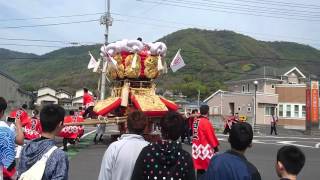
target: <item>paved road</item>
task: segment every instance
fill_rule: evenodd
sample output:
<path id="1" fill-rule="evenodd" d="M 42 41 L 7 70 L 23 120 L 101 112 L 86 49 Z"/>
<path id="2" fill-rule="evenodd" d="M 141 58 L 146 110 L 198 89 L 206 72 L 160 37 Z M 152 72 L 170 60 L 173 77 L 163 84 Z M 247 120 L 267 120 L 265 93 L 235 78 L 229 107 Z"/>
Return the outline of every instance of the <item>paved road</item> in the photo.
<path id="1" fill-rule="evenodd" d="M 300 146 L 307 156 L 307 160 L 306 164 L 299 177 L 299 179 L 308 180 L 315 180 L 319 179 L 320 156 L 319 157 L 320 151 L 319 146 L 320 138 L 310 138 L 288 137 L 255 137 L 253 147 L 248 150 L 246 154 L 249 161 L 256 165 L 262 175 L 262 179 L 267 180 L 273 180 L 277 179 L 277 177 L 274 168 L 276 152 L 282 145 L 287 144 L 292 144 Z M 108 145 L 103 144 L 95 145 L 92 144 L 87 146 L 87 148 L 82 149 L 79 153 L 72 157 L 70 164 L 70 169 L 69 176 L 71 180 L 91 180 L 97 179 L 100 168 L 101 160 L 104 153 Z M 221 153 L 229 148 L 229 144 L 227 142 L 227 136 L 219 135 L 218 137 L 220 140 L 221 145 L 220 147 Z M 185 144 L 183 148 L 190 152 L 191 152 L 191 146 Z"/>

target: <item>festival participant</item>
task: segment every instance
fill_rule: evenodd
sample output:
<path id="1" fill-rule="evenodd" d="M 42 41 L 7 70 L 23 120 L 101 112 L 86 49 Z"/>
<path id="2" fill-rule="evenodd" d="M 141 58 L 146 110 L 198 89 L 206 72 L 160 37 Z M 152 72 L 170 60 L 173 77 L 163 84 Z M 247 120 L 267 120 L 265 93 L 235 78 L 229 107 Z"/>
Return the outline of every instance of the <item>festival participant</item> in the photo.
<path id="1" fill-rule="evenodd" d="M 236 114 L 226 118 L 224 128 L 224 132 L 222 133 L 226 134 L 229 133 L 233 125 L 240 122 L 239 115 L 237 112 Z"/>
<path id="2" fill-rule="evenodd" d="M 6 122 L 2 121 L 0 121 L 0 145 L 1 149 L 0 154 L 0 166 L 1 170 L 0 179 L 8 180 L 13 179 L 14 175 L 16 171 L 15 164 L 16 166 L 15 157 L 15 143 L 22 146 L 24 137 L 23 136 L 23 132 L 21 123 L 20 119 L 16 119 L 14 123 L 15 123 L 15 127 L 14 129 L 10 128 Z M 0 118 L 1 120 L 4 115 L 4 113 L 7 107 L 7 104 L 6 100 L 2 97 L 0 97 Z"/>
<path id="3" fill-rule="evenodd" d="M 70 144 L 75 144 L 76 140 L 80 140 L 78 139 L 83 135 L 84 131 L 83 127 L 81 126 L 66 126 L 60 131 L 59 136 L 62 137 L 63 137 L 63 150 L 65 151 L 69 150 L 67 149 L 67 145 L 68 141 Z M 83 122 L 83 119 L 75 114 L 73 110 L 72 109 L 69 113 L 69 115 L 64 118 L 64 124 L 71 123 Z"/>
<path id="4" fill-rule="evenodd" d="M 222 180 L 220 179 L 229 180 L 261 180 L 261 177 L 256 167 L 252 164 L 245 158 L 244 154 L 247 149 L 252 146 L 253 133 L 251 125 L 245 122 L 243 123 L 238 123 L 234 125 L 230 131 L 228 140 L 231 146 L 231 150 L 229 150 L 224 153 L 214 156 L 211 161 L 208 169 L 202 179 L 205 180 Z"/>
<path id="5" fill-rule="evenodd" d="M 17 179 L 19 179 L 21 175 L 33 166 L 37 162 L 50 150 L 55 147 L 56 142 L 54 140 L 55 137 L 62 128 L 65 112 L 63 108 L 55 104 L 51 104 L 43 107 L 40 113 L 40 119 L 42 130 L 41 137 L 32 141 L 25 146 L 22 151 L 20 160 L 19 161 Z M 48 158 L 43 175 L 42 180 L 68 180 L 68 175 L 69 163 L 67 155 L 61 150 L 57 147 L 51 154 Z"/>
<path id="6" fill-rule="evenodd" d="M 207 105 L 202 105 L 200 108 L 200 116 L 196 118 L 193 124 L 193 128 L 192 149 L 192 155 L 195 168 L 197 171 L 197 175 L 198 179 L 202 174 L 204 174 L 208 167 L 209 163 L 211 159 L 218 151 L 218 147 L 219 143 L 217 138 L 216 138 L 214 129 L 211 124 L 208 118 L 209 106 Z"/>
<path id="7" fill-rule="evenodd" d="M 161 180 L 166 179 L 168 180 L 172 179 L 195 180 L 195 174 L 191 155 L 189 153 L 182 149 L 182 145 L 177 141 L 181 134 L 183 130 L 182 131 L 183 118 L 179 113 L 175 112 L 168 112 L 164 118 L 160 120 L 161 134 L 163 139 L 155 143 L 150 144 L 143 148 L 136 162 L 131 179 L 132 180 L 138 180 L 157 179 Z"/>
<path id="8" fill-rule="evenodd" d="M 90 95 L 87 88 L 83 88 L 84 93 L 83 96 L 83 106 L 85 111 L 83 115 L 84 118 L 91 117 L 93 111 L 94 105 L 94 99 L 92 95 Z"/>
<path id="9" fill-rule="evenodd" d="M 278 118 L 276 114 L 274 113 L 271 117 L 271 122 L 270 120 L 271 125 L 270 123 L 271 126 L 270 135 L 274 134 L 273 133 L 274 130 L 276 136 L 277 134 L 278 136 L 277 130 L 276 126 L 277 127 Z"/>
<path id="10" fill-rule="evenodd" d="M 25 142 L 27 142 L 31 140 L 39 138 L 41 135 L 41 126 L 40 119 L 38 117 L 38 110 L 34 110 L 33 109 L 32 116 L 29 120 L 27 124 L 26 124 L 24 128 L 24 132 Z"/>
<path id="11" fill-rule="evenodd" d="M 191 112 L 191 114 L 188 118 L 188 123 L 189 131 L 189 135 L 192 136 L 193 127 L 193 123 L 196 118 L 198 115 L 198 109 L 193 109 Z"/>
<path id="12" fill-rule="evenodd" d="M 305 163 L 305 155 L 298 147 L 290 145 L 288 146 L 284 146 L 278 150 L 277 157 L 276 167 L 276 171 L 278 175 L 281 179 L 279 180 L 296 180 L 299 173 L 302 169 Z"/>
<path id="13" fill-rule="evenodd" d="M 145 141 L 142 135 L 147 125 L 147 119 L 143 112 L 135 111 L 128 114 L 127 124 L 129 133 L 128 134 L 124 134 L 120 137 L 118 141 L 112 143 L 108 148 L 105 153 L 103 158 L 99 175 L 99 180 L 130 180 L 134 166 L 138 156 L 141 151 L 149 142 Z"/>
<path id="14" fill-rule="evenodd" d="M 12 111 L 11 111 L 9 116 L 12 118 L 19 119 L 20 119 L 21 122 L 23 127 L 29 122 L 29 117 L 27 111 L 27 106 L 28 105 L 24 104 L 19 108 L 15 109 Z"/>

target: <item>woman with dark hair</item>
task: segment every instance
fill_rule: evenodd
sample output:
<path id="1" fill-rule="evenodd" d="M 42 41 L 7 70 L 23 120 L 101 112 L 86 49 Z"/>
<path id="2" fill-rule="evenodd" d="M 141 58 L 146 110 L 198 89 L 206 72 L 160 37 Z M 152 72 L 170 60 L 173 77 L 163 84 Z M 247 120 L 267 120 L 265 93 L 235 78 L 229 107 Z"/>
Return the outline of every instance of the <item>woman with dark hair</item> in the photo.
<path id="1" fill-rule="evenodd" d="M 177 141 L 180 136 L 182 132 L 182 128 L 183 118 L 179 113 L 175 112 L 168 112 L 164 119 L 160 121 L 162 140 L 144 147 L 139 156 L 136 162 L 133 172 L 131 180 L 142 180 L 147 179 L 170 180 L 172 179 L 177 180 L 181 179 L 186 180 L 195 180 L 195 174 L 191 155 L 189 153 L 182 149 L 182 145 Z"/>

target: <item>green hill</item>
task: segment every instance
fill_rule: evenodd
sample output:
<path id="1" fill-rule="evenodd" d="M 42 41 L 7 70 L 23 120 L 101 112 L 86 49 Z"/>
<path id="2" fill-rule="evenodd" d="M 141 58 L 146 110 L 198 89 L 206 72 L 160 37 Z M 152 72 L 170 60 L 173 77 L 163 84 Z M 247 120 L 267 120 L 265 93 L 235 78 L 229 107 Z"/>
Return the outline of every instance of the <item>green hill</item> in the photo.
<path id="1" fill-rule="evenodd" d="M 168 51 L 166 60 L 168 65 L 178 49 L 181 49 L 181 54 L 187 66 L 175 73 L 170 72 L 157 80 L 160 90 L 169 89 L 179 92 L 181 92 L 189 97 L 195 97 L 200 89 L 202 97 L 206 97 L 210 93 L 220 88 L 224 88 L 224 81 L 239 78 L 247 73 L 254 72 L 264 66 L 280 67 L 282 68 L 296 66 L 304 71 L 308 75 L 309 73 L 320 76 L 320 72 L 317 67 L 320 63 L 320 51 L 312 47 L 295 43 L 287 42 L 269 42 L 259 41 L 244 35 L 229 31 L 214 31 L 195 29 L 186 29 L 175 32 L 164 37 L 159 40 L 165 42 L 168 47 Z M 97 83 L 98 75 L 86 69 L 89 58 L 88 51 L 91 51 L 97 58 L 99 53 L 100 45 L 87 46 L 63 48 L 41 56 L 29 54 L 13 53 L 14 57 L 11 59 L 1 53 L 4 50 L 0 49 L 0 59 L 1 65 L 0 70 L 4 70 L 22 82 L 25 87 L 30 89 L 38 87 L 45 84 L 54 87 L 61 87 L 67 90 L 73 90 L 85 86 L 92 88 L 97 88 Z M 27 59 L 13 59 L 16 57 L 23 57 Z"/>

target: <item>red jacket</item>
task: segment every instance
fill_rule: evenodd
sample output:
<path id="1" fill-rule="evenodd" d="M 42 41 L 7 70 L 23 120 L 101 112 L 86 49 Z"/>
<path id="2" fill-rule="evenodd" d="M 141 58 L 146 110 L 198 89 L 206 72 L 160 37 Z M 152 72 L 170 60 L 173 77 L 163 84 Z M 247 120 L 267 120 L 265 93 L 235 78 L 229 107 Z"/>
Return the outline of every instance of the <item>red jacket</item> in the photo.
<path id="1" fill-rule="evenodd" d="M 42 130 L 40 120 L 36 117 L 32 117 L 32 119 L 31 117 L 26 125 L 25 124 L 24 131 L 24 135 L 25 139 L 32 140 L 40 137 L 41 135 Z"/>
<path id="2" fill-rule="evenodd" d="M 89 106 L 94 106 L 94 101 L 92 96 L 88 93 L 84 93 L 83 98 L 83 104 L 85 107 L 86 108 L 91 107 Z"/>
<path id="3" fill-rule="evenodd" d="M 81 126 L 66 126 L 60 131 L 59 135 L 60 137 L 74 139 L 82 136 L 84 132 L 84 128 Z M 64 124 L 67 123 L 71 123 L 82 122 L 84 121 L 82 117 L 77 116 L 73 115 L 74 116 L 69 115 L 64 118 Z"/>
<path id="4" fill-rule="evenodd" d="M 13 118 L 20 119 L 22 126 L 25 126 L 29 121 L 29 117 L 27 112 L 23 109 L 21 108 L 17 108 L 19 109 L 16 109 L 10 112 L 10 117 Z"/>
<path id="5" fill-rule="evenodd" d="M 203 116 L 200 116 L 194 120 L 193 127 L 192 149 L 192 156 L 195 168 L 196 169 L 201 169 L 205 170 L 208 168 L 210 160 L 215 154 L 216 153 L 214 149 L 215 148 L 219 145 L 218 139 L 216 138 L 214 129 L 211 124 L 208 118 Z"/>

